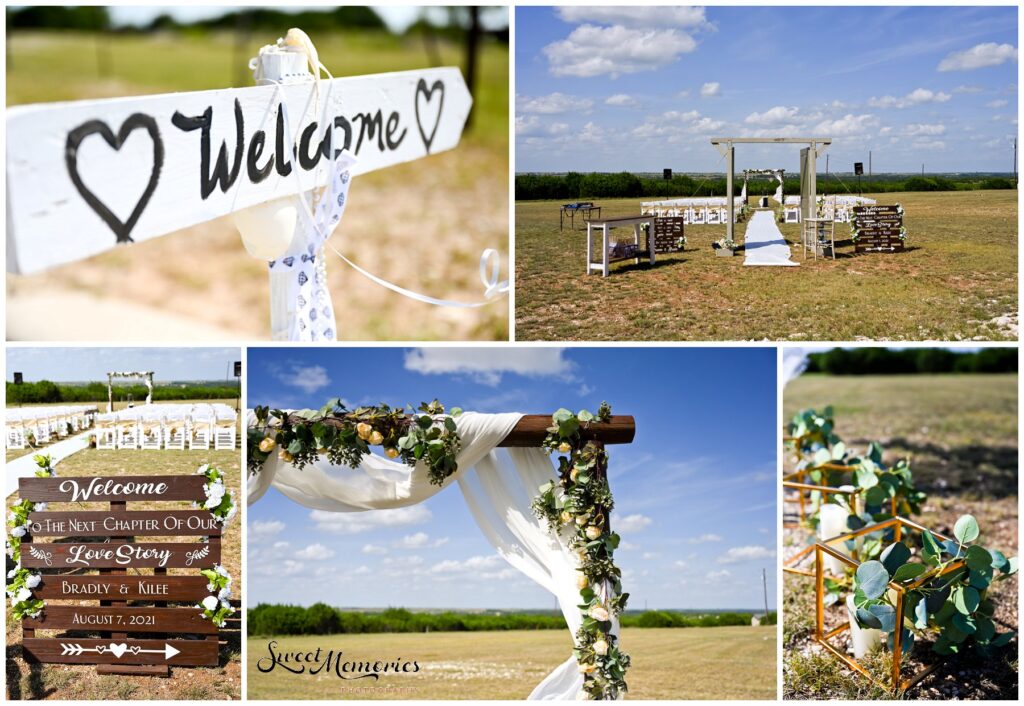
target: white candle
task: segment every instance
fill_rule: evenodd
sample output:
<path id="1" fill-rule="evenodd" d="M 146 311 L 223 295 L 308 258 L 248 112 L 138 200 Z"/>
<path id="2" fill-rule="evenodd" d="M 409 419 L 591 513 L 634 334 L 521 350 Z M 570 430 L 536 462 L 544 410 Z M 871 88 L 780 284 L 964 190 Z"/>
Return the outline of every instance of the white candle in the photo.
<path id="1" fill-rule="evenodd" d="M 821 507 L 819 513 L 818 538 L 826 545 L 848 556 L 844 540 L 826 541 L 831 538 L 844 533 L 848 531 L 847 520 L 849 513 L 846 508 L 832 503 L 824 503 Z M 830 574 L 836 576 L 842 575 L 847 565 L 830 555 L 823 553 L 823 559 L 826 571 Z"/>
<path id="2" fill-rule="evenodd" d="M 881 647 L 882 630 L 860 627 L 856 620 L 854 598 L 852 594 L 845 599 L 849 615 L 851 636 L 855 659 L 861 659 L 870 653 L 876 651 Z"/>

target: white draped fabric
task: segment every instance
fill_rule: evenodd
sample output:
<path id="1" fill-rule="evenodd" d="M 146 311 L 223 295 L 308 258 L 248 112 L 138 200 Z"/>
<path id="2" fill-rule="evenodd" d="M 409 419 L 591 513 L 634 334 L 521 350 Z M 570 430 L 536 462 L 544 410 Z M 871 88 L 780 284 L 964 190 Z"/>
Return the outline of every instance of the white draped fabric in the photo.
<path id="1" fill-rule="evenodd" d="M 457 460 L 459 469 L 440 487 L 430 483 L 425 465 L 413 467 L 375 455 L 366 456 L 357 469 L 334 465 L 322 458 L 300 470 L 272 455 L 258 474 L 249 478 L 248 497 L 249 505 L 260 499 L 271 486 L 301 505 L 325 511 L 352 512 L 403 507 L 424 501 L 452 483 L 457 483 L 477 524 L 496 551 L 512 565 L 556 596 L 570 630 L 574 636 L 582 622 L 576 578 L 577 559 L 567 546 L 566 538 L 555 536 L 530 508 L 540 486 L 555 476 L 549 455 L 540 448 L 500 449 L 496 448 L 522 417 L 521 413 L 483 414 L 469 412 L 457 418 L 462 447 Z M 535 688 L 529 698 L 533 700 L 575 699 L 584 680 L 572 655 Z M 248 423 L 253 426 L 256 420 L 250 411 Z M 618 635 L 618 622 L 613 623 L 613 633 Z"/>

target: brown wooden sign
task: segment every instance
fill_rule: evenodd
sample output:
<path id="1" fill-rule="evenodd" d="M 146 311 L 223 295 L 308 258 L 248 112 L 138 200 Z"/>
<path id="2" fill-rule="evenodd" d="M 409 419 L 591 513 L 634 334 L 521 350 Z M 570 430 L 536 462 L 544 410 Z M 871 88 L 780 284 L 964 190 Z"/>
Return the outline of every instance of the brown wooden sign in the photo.
<path id="1" fill-rule="evenodd" d="M 217 626 L 202 617 L 198 609 L 191 607 L 168 608 L 164 607 L 119 607 L 64 605 L 48 605 L 41 616 L 35 619 L 27 618 L 22 622 L 24 628 L 58 630 L 132 632 L 168 632 L 176 634 L 188 633 L 208 635 L 218 633 Z"/>
<path id="2" fill-rule="evenodd" d="M 894 205 L 875 205 L 853 207 L 854 227 L 857 232 L 855 247 L 855 252 L 899 252 L 904 250 L 904 242 L 900 237 L 902 230 L 902 215 L 899 211 L 899 207 Z"/>
<path id="3" fill-rule="evenodd" d="M 119 511 L 39 512 L 29 514 L 30 533 L 34 536 L 114 537 L 123 536 L 220 536 L 221 527 L 209 511 L 183 511 Z"/>
<path id="4" fill-rule="evenodd" d="M 19 493 L 22 498 L 47 502 L 103 502 L 199 500 L 204 498 L 205 477 L 198 475 L 176 476 L 89 477 L 19 478 Z"/>
<path id="5" fill-rule="evenodd" d="M 210 594 L 207 588 L 208 580 L 201 576 L 168 576 L 164 575 L 146 576 L 134 575 L 130 576 L 110 575 L 70 576 L 44 575 L 40 584 L 33 591 L 36 597 L 46 600 L 54 599 L 75 600 L 96 600 L 116 597 L 121 600 L 170 601 L 183 601 L 197 603 Z"/>
<path id="6" fill-rule="evenodd" d="M 22 648 L 27 659 L 47 663 L 85 664 L 217 666 L 219 657 L 219 646 L 216 640 L 192 640 L 170 639 L 166 640 L 98 639 L 63 637 L 54 639 L 42 638 L 23 638 Z"/>
<path id="7" fill-rule="evenodd" d="M 220 562 L 220 546 L 212 543 L 141 543 L 112 541 L 103 543 L 23 543 L 21 549 L 23 566 L 30 568 L 73 568 L 90 569 L 123 568 L 189 568 L 198 569 L 211 567 Z"/>
<path id="8" fill-rule="evenodd" d="M 676 243 L 684 234 L 684 219 L 681 217 L 659 217 L 654 220 L 653 229 L 654 235 L 653 240 L 656 253 L 676 252 L 680 249 Z"/>

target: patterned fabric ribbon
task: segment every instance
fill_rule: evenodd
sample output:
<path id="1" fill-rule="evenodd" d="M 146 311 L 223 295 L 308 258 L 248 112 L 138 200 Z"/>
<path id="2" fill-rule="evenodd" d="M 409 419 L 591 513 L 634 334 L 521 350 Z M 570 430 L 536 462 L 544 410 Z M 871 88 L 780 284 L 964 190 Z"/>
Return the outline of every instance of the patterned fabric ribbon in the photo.
<path id="1" fill-rule="evenodd" d="M 301 342 L 335 341 L 337 337 L 335 313 L 327 284 L 323 248 L 328 238 L 338 225 L 344 212 L 351 180 L 350 170 L 357 160 L 347 152 L 342 152 L 335 160 L 330 182 L 313 212 L 304 204 L 298 209 L 300 221 L 290 248 L 284 256 L 269 263 L 271 272 L 287 272 L 289 276 L 288 285 L 288 300 L 296 302 L 295 314 L 290 321 L 289 340 Z M 298 196 L 305 202 L 305 195 Z"/>

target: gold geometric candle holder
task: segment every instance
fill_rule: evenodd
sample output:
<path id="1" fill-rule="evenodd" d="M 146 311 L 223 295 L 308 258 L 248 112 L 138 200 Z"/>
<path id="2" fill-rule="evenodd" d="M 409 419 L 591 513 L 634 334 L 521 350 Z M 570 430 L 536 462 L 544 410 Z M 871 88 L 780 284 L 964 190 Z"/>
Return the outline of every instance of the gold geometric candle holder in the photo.
<path id="1" fill-rule="evenodd" d="M 884 689 L 901 692 L 911 688 L 942 665 L 942 659 L 906 680 L 902 680 L 904 605 L 906 593 L 935 578 L 948 574 L 965 566 L 966 561 L 962 559 L 954 561 L 945 567 L 939 567 L 926 571 L 912 581 L 905 583 L 890 581 L 887 586 L 898 594 L 895 603 L 895 629 L 893 633 L 891 684 L 885 684 L 874 678 L 864 666 L 831 643 L 831 639 L 852 628 L 848 621 L 826 633 L 824 627 L 824 608 L 825 554 L 847 565 L 856 571 L 862 563 L 824 543 L 850 539 L 894 527 L 894 542 L 901 541 L 904 529 L 922 532 L 928 531 L 935 537 L 945 541 L 954 541 L 949 538 L 902 517 L 896 517 L 818 542 L 812 548 L 815 554 L 815 579 L 816 609 L 815 640 L 831 652 L 850 668 Z"/>

